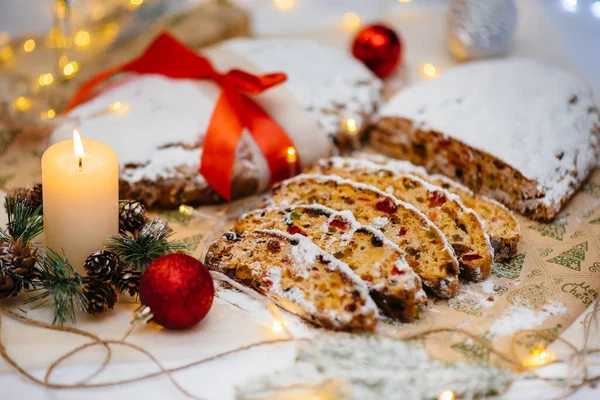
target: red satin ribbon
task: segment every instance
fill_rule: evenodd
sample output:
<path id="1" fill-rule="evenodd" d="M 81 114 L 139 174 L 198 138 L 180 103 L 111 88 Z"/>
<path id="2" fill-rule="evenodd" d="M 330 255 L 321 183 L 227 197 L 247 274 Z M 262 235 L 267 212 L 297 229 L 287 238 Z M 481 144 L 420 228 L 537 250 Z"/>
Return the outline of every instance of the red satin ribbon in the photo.
<path id="1" fill-rule="evenodd" d="M 291 167 L 287 157 L 287 149 L 295 146 L 285 131 L 253 100 L 247 94 L 252 95 L 259 94 L 285 81 L 288 77 L 282 72 L 263 75 L 254 75 L 237 69 L 233 69 L 223 74 L 216 71 L 208 60 L 179 42 L 167 33 L 162 33 L 140 57 L 97 74 L 85 82 L 78 90 L 65 108 L 65 113 L 78 105 L 92 99 L 95 88 L 117 73 L 157 74 L 176 79 L 188 79 L 209 80 L 219 85 L 222 91 L 218 99 L 205 135 L 199 173 L 203 175 L 214 190 L 227 199 L 231 199 L 231 182 L 236 149 L 244 128 L 248 130 L 261 150 L 267 162 L 273 183 L 289 177 L 291 172 L 299 169 L 300 163 L 296 153 Z"/>

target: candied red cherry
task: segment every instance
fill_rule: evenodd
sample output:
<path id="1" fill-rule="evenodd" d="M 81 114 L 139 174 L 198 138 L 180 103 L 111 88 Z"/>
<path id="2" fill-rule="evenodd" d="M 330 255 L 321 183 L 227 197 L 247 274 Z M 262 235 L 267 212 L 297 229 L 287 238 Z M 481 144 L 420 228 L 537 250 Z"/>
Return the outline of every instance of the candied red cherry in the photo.
<path id="1" fill-rule="evenodd" d="M 441 192 L 437 191 L 434 191 L 428 195 L 427 200 L 429 201 L 430 205 L 437 207 L 442 206 L 447 200 L 446 196 Z"/>
<path id="2" fill-rule="evenodd" d="M 406 271 L 400 271 L 397 267 L 393 267 L 393 268 L 391 272 L 392 275 L 402 275 L 406 273 Z"/>
<path id="3" fill-rule="evenodd" d="M 303 230 L 295 225 L 292 225 L 287 228 L 287 232 L 292 235 L 297 234 L 299 234 L 303 236 L 308 236 Z"/>
<path id="4" fill-rule="evenodd" d="M 336 219 L 333 219 L 329 224 L 330 227 L 334 227 L 339 229 L 344 230 L 348 228 L 348 223 L 344 221 Z"/>
<path id="5" fill-rule="evenodd" d="M 396 205 L 391 198 L 384 198 L 376 203 L 376 209 L 383 212 L 390 214 L 396 213 L 397 207 Z"/>
<path id="6" fill-rule="evenodd" d="M 407 228 L 405 227 L 401 227 L 399 231 L 398 236 L 402 237 L 405 236 L 407 232 Z"/>

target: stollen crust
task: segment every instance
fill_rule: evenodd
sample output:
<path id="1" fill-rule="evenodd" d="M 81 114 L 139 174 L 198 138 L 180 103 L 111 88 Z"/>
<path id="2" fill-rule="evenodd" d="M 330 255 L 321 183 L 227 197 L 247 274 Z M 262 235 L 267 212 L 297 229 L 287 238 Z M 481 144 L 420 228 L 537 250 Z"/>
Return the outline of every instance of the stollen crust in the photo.
<path id="1" fill-rule="evenodd" d="M 488 196 L 533 219 L 547 221 L 552 219 L 589 175 L 596 165 L 600 133 L 600 115 L 590 88 L 575 75 L 549 65 L 526 59 L 475 61 L 449 70 L 435 80 L 420 82 L 400 92 L 383 108 L 370 136 L 372 146 L 388 155 L 422 165 L 431 173 L 441 173 L 463 184 L 478 193 Z"/>
<path id="2" fill-rule="evenodd" d="M 399 173 L 392 169 L 363 160 L 335 157 L 322 160 L 308 171 L 312 173 L 330 174 L 339 176 L 375 186 L 379 189 L 391 194 L 400 200 L 412 204 L 430 219 L 446 237 L 454 250 L 458 259 L 462 276 L 471 281 L 481 281 L 490 275 L 493 262 L 493 251 L 489 239 L 482 222 L 474 211 L 464 206 L 458 197 L 439 187 L 432 185 L 413 175 Z"/>
<path id="3" fill-rule="evenodd" d="M 230 231 L 210 246 L 205 262 L 208 267 L 223 273 L 237 281 L 260 292 L 288 311 L 328 329 L 373 331 L 377 322 L 378 312 L 365 283 L 345 264 L 322 250 L 306 238 L 274 230 L 260 230 L 239 236 Z"/>
<path id="4" fill-rule="evenodd" d="M 398 200 L 392 195 L 383 192 L 372 186 L 358 183 L 334 176 L 303 174 L 283 182 L 272 189 L 269 203 L 274 206 L 283 206 L 297 204 L 319 204 L 341 211 L 350 210 L 359 223 L 376 227 L 402 250 L 408 263 L 420 277 L 425 287 L 441 298 L 449 298 L 456 292 L 458 283 L 458 263 L 453 250 L 446 238 L 434 224 L 414 206 Z"/>
<path id="5" fill-rule="evenodd" d="M 297 206 L 260 209 L 243 215 L 236 223 L 232 229 L 237 235 L 261 229 L 273 229 L 287 232 L 291 234 L 305 236 L 322 249 L 348 265 L 368 286 L 372 297 L 382 312 L 392 318 L 407 322 L 413 320 L 418 316 L 419 306 L 426 304 L 426 296 L 422 288 L 421 280 L 406 262 L 400 249 L 383 235 L 379 230 L 358 223 L 350 211 L 338 211 L 319 205 L 295 205 Z"/>

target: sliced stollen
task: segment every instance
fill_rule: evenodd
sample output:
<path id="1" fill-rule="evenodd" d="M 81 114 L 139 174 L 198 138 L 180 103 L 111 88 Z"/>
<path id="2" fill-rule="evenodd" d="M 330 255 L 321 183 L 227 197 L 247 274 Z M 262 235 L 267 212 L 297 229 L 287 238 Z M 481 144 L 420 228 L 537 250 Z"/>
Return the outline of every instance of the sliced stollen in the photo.
<path id="1" fill-rule="evenodd" d="M 525 59 L 505 59 L 473 62 L 453 68 L 434 80 L 419 82 L 395 95 L 380 112 L 380 118 L 370 133 L 370 141 L 373 147 L 387 154 L 423 166 L 431 173 L 441 173 L 458 181 L 474 191 L 498 200 L 510 208 L 536 220 L 550 221 L 595 168 L 600 140 L 600 114 L 590 87 L 575 75 L 547 64 Z"/>
<path id="2" fill-rule="evenodd" d="M 453 248 L 458 259 L 462 276 L 471 281 L 481 281 L 490 275 L 493 262 L 493 251 L 488 237 L 481 221 L 474 211 L 464 206 L 458 197 L 437 186 L 432 185 L 413 175 L 399 173 L 392 169 L 368 161 L 349 158 L 334 157 L 322 160 L 309 171 L 327 175 L 332 174 L 374 186 L 381 190 L 394 195 L 397 199 L 412 204 L 430 219 L 446 237 Z"/>
<path id="3" fill-rule="evenodd" d="M 303 174 L 283 182 L 272 189 L 270 200 L 271 205 L 288 206 L 294 204 L 319 204 L 341 211 L 350 210 L 360 224 L 372 225 L 380 230 L 403 251 L 407 262 L 421 278 L 424 285 L 440 298 L 449 298 L 455 293 L 458 283 L 458 262 L 453 251 L 445 237 L 433 223 L 415 207 L 379 190 L 372 186 L 358 183 L 338 177 L 331 176 Z"/>
<path id="4" fill-rule="evenodd" d="M 255 210 L 241 217 L 232 228 L 237 235 L 262 229 L 273 229 L 306 236 L 322 249 L 348 265 L 368 285 L 372 297 L 383 312 L 392 318 L 408 322 L 417 317 L 420 305 L 426 304 L 426 296 L 422 288 L 421 280 L 409 266 L 404 258 L 400 249 L 375 228 L 359 224 L 350 211 L 338 211 L 319 205 L 297 205 L 297 206 Z"/>
<path id="5" fill-rule="evenodd" d="M 500 203 L 483 195 L 479 195 L 462 185 L 443 175 L 437 174 L 428 174 L 426 170 L 407 161 L 394 159 L 377 154 L 359 153 L 354 153 L 353 156 L 362 159 L 366 159 L 393 169 L 399 172 L 415 175 L 428 182 L 441 187 L 458 196 L 465 206 L 473 209 L 483 221 L 494 252 L 494 261 L 500 262 L 513 257 L 517 254 L 520 237 L 520 230 L 518 222 L 513 213 Z"/>
<path id="6" fill-rule="evenodd" d="M 377 322 L 378 316 L 376 305 L 369 296 L 369 291 L 366 285 L 347 265 L 322 250 L 308 239 L 300 236 L 272 230 L 260 230 L 241 235 L 229 231 L 223 237 L 211 244 L 205 260 L 207 266 L 225 274 L 237 281 L 260 292 L 288 311 L 328 329 L 373 331 Z"/>

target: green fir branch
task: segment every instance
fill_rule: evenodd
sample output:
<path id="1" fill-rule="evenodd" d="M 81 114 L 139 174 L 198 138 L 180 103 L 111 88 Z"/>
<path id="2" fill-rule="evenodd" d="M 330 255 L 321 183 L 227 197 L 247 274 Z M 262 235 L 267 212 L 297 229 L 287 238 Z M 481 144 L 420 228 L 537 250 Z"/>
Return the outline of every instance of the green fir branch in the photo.
<path id="1" fill-rule="evenodd" d="M 0 228 L 0 241 L 4 242 L 9 241 L 11 237 L 15 239 L 22 238 L 25 244 L 40 234 L 43 230 L 43 217 L 41 214 L 42 207 L 32 208 L 30 200 L 26 199 L 15 198 L 11 196 L 5 196 L 5 205 L 8 217 L 8 222 L 6 230 Z"/>
<path id="2" fill-rule="evenodd" d="M 164 255 L 187 250 L 187 245 L 180 241 L 170 240 L 174 233 L 160 218 L 156 218 L 144 226 L 140 231 L 138 235 L 134 237 L 123 233 L 114 235 L 109 239 L 107 247 L 108 249 L 118 255 L 125 266 L 132 266 L 143 272 L 154 260 Z"/>
<path id="3" fill-rule="evenodd" d="M 35 288 L 31 292 L 40 292 L 24 301 L 26 304 L 35 303 L 34 309 L 48 304 L 54 308 L 54 315 L 53 324 L 63 324 L 68 317 L 75 324 L 75 309 L 85 310 L 85 300 L 81 290 L 81 277 L 73 268 L 64 255 L 63 256 L 48 248 L 46 254 L 41 257 L 41 261 L 36 271 L 36 279 L 33 283 Z"/>

